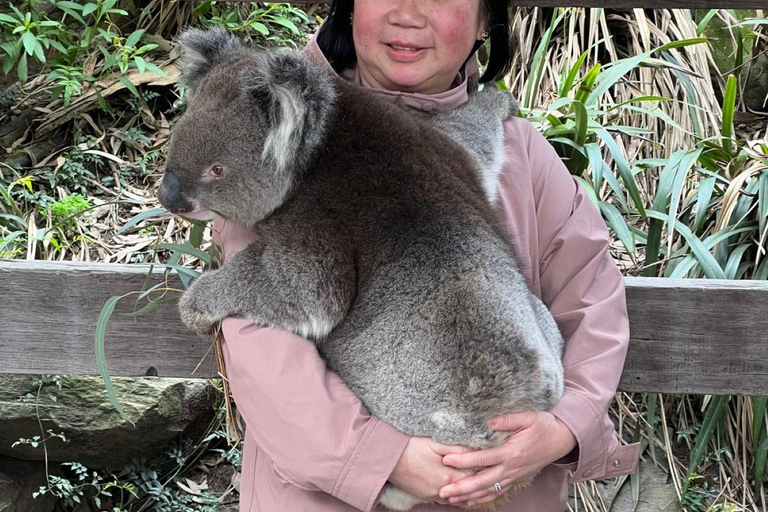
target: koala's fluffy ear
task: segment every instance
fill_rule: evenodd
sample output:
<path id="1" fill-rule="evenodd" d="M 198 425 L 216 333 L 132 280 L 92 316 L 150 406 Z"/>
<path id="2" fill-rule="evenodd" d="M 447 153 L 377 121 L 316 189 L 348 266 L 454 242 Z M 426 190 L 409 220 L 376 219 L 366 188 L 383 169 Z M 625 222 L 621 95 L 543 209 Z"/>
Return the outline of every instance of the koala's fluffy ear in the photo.
<path id="1" fill-rule="evenodd" d="M 281 170 L 287 168 L 288 162 L 302 157 L 304 147 L 315 148 L 325 134 L 325 127 L 335 96 L 329 77 L 301 53 L 289 51 L 271 51 L 262 53 L 259 65 L 244 72 L 243 87 L 255 105 L 263 114 L 269 130 L 264 144 L 263 155 L 264 159 L 274 162 L 276 169 Z"/>
<path id="2" fill-rule="evenodd" d="M 182 48 L 182 56 L 180 60 L 181 74 L 180 81 L 186 88 L 190 97 L 194 96 L 202 78 L 206 75 L 213 65 L 224 60 L 237 53 L 242 47 L 238 38 L 221 27 L 215 27 L 208 30 L 194 28 L 186 30 L 179 36 L 178 41 Z"/>

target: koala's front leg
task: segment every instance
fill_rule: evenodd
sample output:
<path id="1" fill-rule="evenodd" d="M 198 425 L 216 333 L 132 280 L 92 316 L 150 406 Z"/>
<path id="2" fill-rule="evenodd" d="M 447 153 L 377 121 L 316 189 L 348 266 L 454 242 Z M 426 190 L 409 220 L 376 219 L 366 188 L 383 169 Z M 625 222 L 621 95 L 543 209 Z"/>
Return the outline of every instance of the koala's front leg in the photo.
<path id="1" fill-rule="evenodd" d="M 232 314 L 231 306 L 225 298 L 227 286 L 226 273 L 222 270 L 215 270 L 204 273 L 192 283 L 182 296 L 179 306 L 182 322 L 189 328 L 200 334 L 208 334 L 211 330 L 215 323 Z"/>
<path id="2" fill-rule="evenodd" d="M 351 255 L 347 254 L 343 244 L 321 243 L 316 240 L 298 241 L 294 239 L 284 244 L 272 239 L 269 243 L 255 242 L 236 254 L 218 270 L 204 274 L 187 290 L 180 303 L 182 321 L 190 328 L 201 333 L 208 333 L 212 325 L 228 316 L 241 315 L 260 325 L 281 328 L 314 340 L 322 339 L 344 318 L 354 296 L 355 276 Z"/>

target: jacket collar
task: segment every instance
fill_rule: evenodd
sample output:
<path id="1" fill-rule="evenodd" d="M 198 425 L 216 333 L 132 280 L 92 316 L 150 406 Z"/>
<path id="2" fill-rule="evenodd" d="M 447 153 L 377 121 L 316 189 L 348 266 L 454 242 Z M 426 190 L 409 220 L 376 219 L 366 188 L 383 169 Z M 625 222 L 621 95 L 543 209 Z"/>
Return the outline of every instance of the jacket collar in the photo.
<path id="1" fill-rule="evenodd" d="M 396 104 L 421 113 L 437 113 L 451 111 L 467 102 L 468 98 L 468 87 L 472 86 L 470 81 L 476 85 L 479 75 L 476 59 L 470 57 L 462 72 L 458 74 L 452 88 L 442 93 L 428 95 L 426 94 L 369 89 L 374 93 Z M 317 43 L 318 30 L 311 37 L 304 49 L 304 53 L 312 60 L 323 65 L 333 73 L 331 66 Z M 362 85 L 357 66 L 343 70 L 338 76 L 354 84 Z"/>

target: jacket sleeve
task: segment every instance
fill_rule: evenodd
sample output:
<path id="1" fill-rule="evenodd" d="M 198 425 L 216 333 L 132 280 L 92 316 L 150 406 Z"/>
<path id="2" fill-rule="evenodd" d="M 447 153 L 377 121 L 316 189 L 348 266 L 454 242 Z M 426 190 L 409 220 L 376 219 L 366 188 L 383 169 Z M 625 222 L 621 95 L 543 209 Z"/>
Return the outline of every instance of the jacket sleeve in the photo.
<path id="1" fill-rule="evenodd" d="M 245 420 L 249 435 L 272 462 L 282 478 L 302 489 L 327 493 L 362 511 L 371 511 L 381 490 L 405 449 L 410 437 L 370 414 L 360 401 L 336 373 L 328 369 L 313 343 L 289 332 L 257 326 L 247 320 L 231 317 L 222 321 L 223 349 L 227 377 L 239 411 Z M 243 225 L 218 217 L 213 224 L 214 240 L 223 250 L 226 258 L 246 246 L 254 234 Z"/>
<path id="2" fill-rule="evenodd" d="M 608 411 L 618 387 L 629 343 L 629 325 L 623 276 L 609 253 L 609 233 L 600 213 L 589 199 L 581 183 L 573 178 L 549 142 L 529 122 L 527 126 L 527 141 L 535 200 L 538 231 L 539 276 L 543 302 L 548 306 L 565 339 L 564 366 L 565 388 L 563 397 L 551 412 L 567 425 L 577 439 L 577 448 L 559 462 L 561 466 L 574 471 L 571 482 L 627 474 L 634 471 L 640 447 L 639 443 L 620 447 Z"/>
<path id="3" fill-rule="evenodd" d="M 226 318 L 222 324 L 227 375 L 232 393 L 249 431 L 259 447 L 273 462 L 280 474 L 295 486 L 308 490 L 326 492 L 361 511 L 371 511 L 377 497 L 403 452 L 410 438 L 385 422 L 371 415 L 338 375 L 327 368 L 312 342 L 286 331 L 260 327 L 240 318 Z"/>

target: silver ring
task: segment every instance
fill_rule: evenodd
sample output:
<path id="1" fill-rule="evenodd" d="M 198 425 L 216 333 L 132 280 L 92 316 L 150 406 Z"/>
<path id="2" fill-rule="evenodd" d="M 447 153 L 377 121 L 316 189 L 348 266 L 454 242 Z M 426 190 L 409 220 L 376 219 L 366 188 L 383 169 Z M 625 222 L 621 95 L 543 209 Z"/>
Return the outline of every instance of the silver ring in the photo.
<path id="1" fill-rule="evenodd" d="M 494 489 L 498 494 L 502 494 L 502 488 L 499 482 L 498 482 L 493 485 Z"/>

